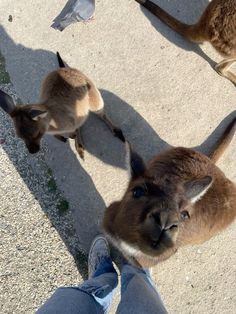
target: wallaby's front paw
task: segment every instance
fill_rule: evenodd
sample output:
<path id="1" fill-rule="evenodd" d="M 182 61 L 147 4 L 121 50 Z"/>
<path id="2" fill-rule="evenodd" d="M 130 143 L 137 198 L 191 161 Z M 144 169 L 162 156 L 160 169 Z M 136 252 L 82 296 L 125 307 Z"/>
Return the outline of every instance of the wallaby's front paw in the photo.
<path id="1" fill-rule="evenodd" d="M 81 159 L 84 161 L 84 149 L 80 149 L 79 151 L 78 149 L 78 153 Z"/>

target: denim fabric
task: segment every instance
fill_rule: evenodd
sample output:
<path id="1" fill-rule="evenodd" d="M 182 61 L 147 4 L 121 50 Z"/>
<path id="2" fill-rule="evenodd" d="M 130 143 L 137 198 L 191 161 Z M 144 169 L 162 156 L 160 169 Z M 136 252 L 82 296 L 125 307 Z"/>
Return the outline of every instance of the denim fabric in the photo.
<path id="1" fill-rule="evenodd" d="M 112 260 L 107 257 L 102 259 L 96 271 L 93 276 L 78 287 L 71 287 L 59 288 L 51 297 L 36 313 L 39 314 L 103 314 L 109 313 L 109 309 L 111 304 L 113 295 L 118 283 L 118 276 L 112 264 Z M 121 276 L 121 300 L 116 313 L 119 314 L 162 314 L 167 313 L 153 282 L 150 277 L 149 271 L 140 269 L 126 263 L 124 263 L 122 267 Z"/>

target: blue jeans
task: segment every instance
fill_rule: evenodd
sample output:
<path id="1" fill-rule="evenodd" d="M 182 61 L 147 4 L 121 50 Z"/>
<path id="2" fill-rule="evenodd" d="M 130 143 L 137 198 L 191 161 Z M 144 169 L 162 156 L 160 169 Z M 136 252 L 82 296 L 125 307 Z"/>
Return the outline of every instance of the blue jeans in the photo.
<path id="1" fill-rule="evenodd" d="M 112 264 L 110 257 L 104 257 L 101 262 L 92 278 L 86 281 L 78 287 L 68 287 L 58 288 L 48 301 L 35 313 L 39 314 L 99 314 L 108 313 L 112 300 L 113 295 L 118 283 L 118 275 Z M 150 277 L 149 271 L 137 268 L 127 263 L 124 263 L 121 272 L 121 300 L 116 313 L 119 314 L 142 314 L 146 313 L 151 314 L 163 314 L 167 312 L 154 285 L 154 284 Z"/>

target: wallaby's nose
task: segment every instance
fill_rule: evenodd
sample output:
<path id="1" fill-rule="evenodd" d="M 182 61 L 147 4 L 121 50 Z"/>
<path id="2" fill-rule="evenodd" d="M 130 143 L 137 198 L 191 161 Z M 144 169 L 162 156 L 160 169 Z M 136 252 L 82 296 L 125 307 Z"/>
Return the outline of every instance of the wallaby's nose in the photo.
<path id="1" fill-rule="evenodd" d="M 163 231 L 163 229 L 159 226 L 157 226 L 152 230 L 151 237 L 153 241 L 158 241 L 160 238 Z"/>
<path id="2" fill-rule="evenodd" d="M 173 221 L 173 217 L 171 217 L 169 213 L 165 211 L 161 212 L 153 214 L 154 217 L 157 224 L 160 226 L 161 230 L 171 230 L 178 227 L 178 222 L 175 218 Z"/>
<path id="3" fill-rule="evenodd" d="M 171 222 L 171 223 L 166 225 L 164 228 L 164 230 L 167 230 L 165 231 L 169 230 L 173 230 L 178 228 L 178 222 Z"/>

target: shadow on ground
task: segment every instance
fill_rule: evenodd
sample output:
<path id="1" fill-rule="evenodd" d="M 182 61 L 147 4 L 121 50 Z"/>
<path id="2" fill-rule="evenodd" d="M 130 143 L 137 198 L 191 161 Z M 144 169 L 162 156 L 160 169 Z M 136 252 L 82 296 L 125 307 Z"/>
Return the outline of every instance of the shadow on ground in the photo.
<path id="1" fill-rule="evenodd" d="M 38 161 L 46 155 L 46 162 L 52 170 L 60 191 L 70 203 L 70 211 L 63 210 L 52 210 L 45 199 L 45 189 L 49 189 L 47 181 L 43 184 L 41 190 L 37 189 L 30 174 L 26 174 L 22 171 L 24 162 L 29 161 L 34 161 L 37 157 L 29 155 L 23 146 L 24 158 L 18 158 L 16 151 L 20 140 L 16 140 L 16 146 L 12 148 L 3 145 L 6 152 L 27 186 L 39 202 L 43 210 L 51 221 L 74 258 L 82 276 L 86 276 L 86 257 L 80 251 L 87 253 L 90 244 L 94 236 L 98 233 L 105 206 L 104 201 L 88 173 L 84 169 L 70 145 L 62 143 L 51 137 L 47 136 L 45 154 L 39 155 Z M 15 83 L 20 98 L 25 102 L 35 101 L 38 97 L 40 83 L 49 71 L 58 68 L 56 57 L 54 53 L 42 49 L 34 50 L 14 42 L 5 31 L 3 27 L 0 27 L 0 34 L 1 42 L 0 49 L 7 58 L 7 63 L 11 65 L 10 75 Z M 162 150 L 170 147 L 165 141 L 161 139 L 155 131 L 148 123 L 132 106 L 110 91 L 100 90 L 106 104 L 106 110 L 115 123 L 122 128 L 127 138 L 144 158 L 148 159 Z M 91 115 L 82 130 L 86 150 L 104 163 L 119 168 L 125 168 L 124 155 L 124 145 L 114 138 L 103 122 L 96 117 Z M 202 145 L 196 148 L 201 151 L 207 151 L 207 148 L 212 146 L 219 134 L 224 128 L 234 113 L 227 117 Z M 40 179 L 41 167 L 37 167 L 33 162 L 33 169 Z M 44 174 L 42 180 L 46 180 Z"/>
<path id="2" fill-rule="evenodd" d="M 185 0 L 174 0 L 170 1 L 160 0 L 150 0 L 159 5 L 163 9 L 177 19 L 184 23 L 189 24 L 193 24 L 197 22 L 202 14 L 209 3 L 209 0 L 195 0 L 191 1 Z M 216 63 L 207 55 L 205 53 L 198 44 L 193 43 L 186 40 L 181 36 L 167 26 L 151 13 L 143 7 L 141 5 L 141 10 L 148 19 L 153 27 L 159 32 L 168 40 L 179 47 L 185 50 L 194 52 L 204 59 L 213 67 Z"/>

